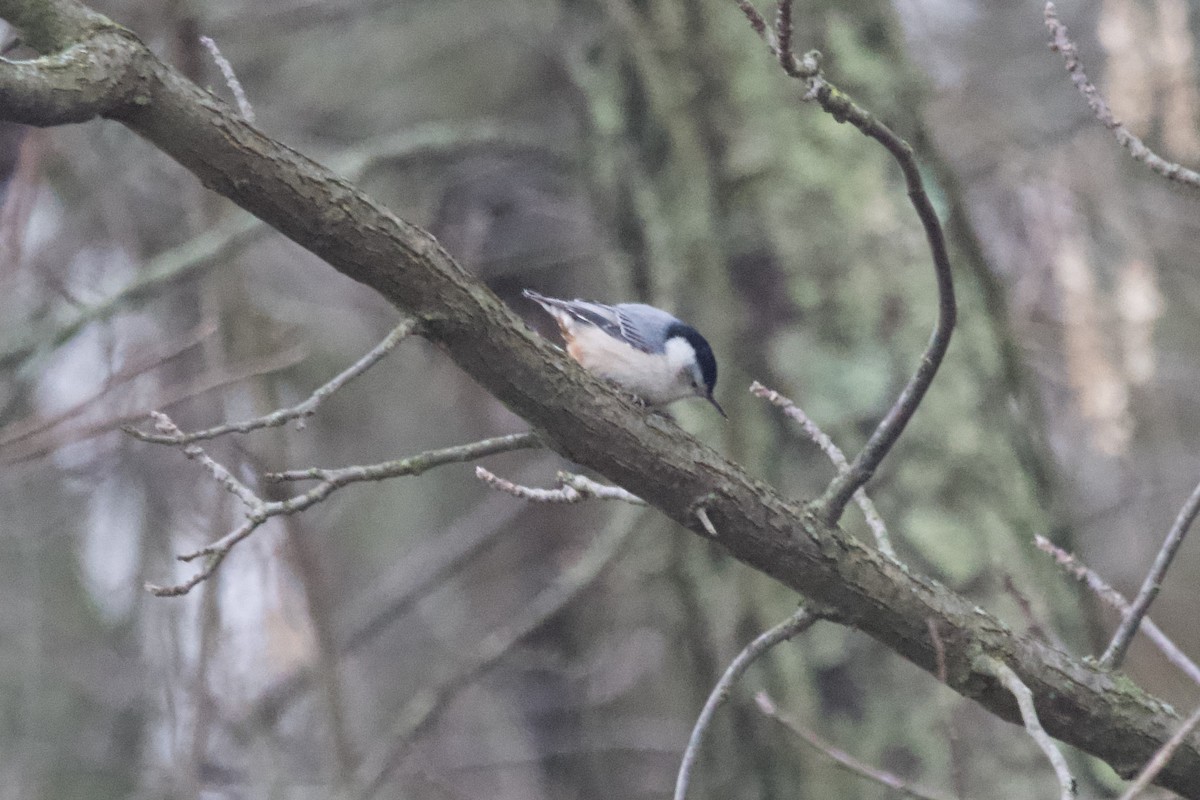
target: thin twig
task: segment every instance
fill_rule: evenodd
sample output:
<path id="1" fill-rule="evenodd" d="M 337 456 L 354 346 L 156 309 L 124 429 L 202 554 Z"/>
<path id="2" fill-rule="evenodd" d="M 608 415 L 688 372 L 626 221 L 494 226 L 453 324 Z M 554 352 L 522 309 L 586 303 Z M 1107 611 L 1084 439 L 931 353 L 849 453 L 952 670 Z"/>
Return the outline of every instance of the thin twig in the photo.
<path id="1" fill-rule="evenodd" d="M 784 39 L 784 25 L 790 34 L 792 0 L 780 0 L 777 17 L 781 26 L 775 37 L 769 36 L 760 16 L 747 3 L 735 1 L 790 76 L 805 82 L 807 89 L 803 99 L 816 102 L 838 122 L 848 122 L 865 135 L 879 142 L 897 161 L 904 176 L 909 198 L 922 224 L 932 256 L 938 294 L 938 315 L 930 339 L 913 375 L 847 470 L 838 474 L 815 505 L 815 510 L 828 523 L 835 524 L 858 488 L 866 484 L 899 437 L 918 408 L 934 378 L 948 348 L 957 314 L 951 267 L 943 231 L 935 209 L 925 189 L 920 169 L 911 146 L 873 115 L 854 103 L 850 97 L 827 81 L 820 68 L 820 52 L 810 51 L 799 58 L 781 48 L 778 42 Z"/>
<path id="2" fill-rule="evenodd" d="M 1074 800 L 1076 793 L 1076 783 L 1069 771 L 1064 756 L 1053 740 L 1045 731 L 1040 722 L 1034 705 L 1032 692 L 1009 666 L 998 660 L 989 656 L 981 656 L 975 660 L 975 668 L 979 671 L 993 676 L 1013 695 L 1017 702 L 1026 731 L 1044 753 L 1054 769 L 1060 788 L 1060 800 Z"/>
<path id="3" fill-rule="evenodd" d="M 136 361 L 109 375 L 101 386 L 85 399 L 58 413 L 48 417 L 33 417 L 16 421 L 0 428 L 0 450 L 73 421 L 105 399 L 113 389 L 132 382 L 137 378 L 150 371 L 156 369 L 194 347 L 216 332 L 217 326 L 211 322 L 205 321 L 175 342 L 145 358 Z"/>
<path id="4" fill-rule="evenodd" d="M 504 626 L 494 630 L 481 640 L 470 657 L 459 661 L 454 672 L 412 696 L 395 718 L 395 722 L 388 734 L 377 738 L 380 744 L 373 753 L 364 759 L 358 771 L 358 785 L 368 787 L 366 796 L 374 795 L 381 788 L 391 770 L 402 761 L 418 738 L 434 723 L 461 691 L 484 675 L 527 636 L 538 629 L 594 583 L 613 562 L 632 533 L 640 527 L 645 511 L 624 510 L 614 514 L 604 531 L 593 540 L 575 562 L 560 574 L 552 584 L 542 591 L 516 616 Z"/>
<path id="5" fill-rule="evenodd" d="M 762 713 L 780 724 L 818 752 L 834 761 L 839 766 L 856 775 L 863 777 L 916 800 L 953 800 L 951 795 L 912 785 L 893 773 L 865 764 L 844 751 L 826 742 L 811 731 L 802 727 L 779 710 L 774 702 L 766 692 L 758 692 L 755 698 L 757 706 Z"/>
<path id="6" fill-rule="evenodd" d="M 811 627 L 821 617 L 808 609 L 801 606 L 792 616 L 763 633 L 746 646 L 734 659 L 719 680 L 707 699 L 694 726 L 682 759 L 675 787 L 674 800 L 684 800 L 704 737 L 719 707 L 727 700 L 733 685 L 759 657 L 776 645 L 792 638 Z"/>
<path id="7" fill-rule="evenodd" d="M 1200 707 L 1197 707 L 1188 719 L 1183 722 L 1172 737 L 1158 750 L 1121 797 L 1120 800 L 1132 800 L 1146 788 L 1166 765 L 1174 753 L 1188 736 L 1200 723 Z"/>
<path id="8" fill-rule="evenodd" d="M 1193 522 L 1200 511 L 1200 484 L 1198 484 L 1179 512 L 1151 567 L 1130 609 L 1124 613 L 1121 623 L 1100 660 L 1101 667 L 1116 669 L 1120 667 L 1141 622 L 1160 590 L 1167 571 Z"/>
<path id="9" fill-rule="evenodd" d="M 765 399 L 778 407 L 790 418 L 800 424 L 805 433 L 827 456 L 839 472 L 849 470 L 849 464 L 843 452 L 804 411 L 789 398 L 754 381 L 750 387 L 750 392 L 760 398 Z M 852 497 L 863 513 L 868 526 L 874 535 L 879 550 L 893 559 L 898 558 L 891 543 L 886 524 L 863 487 L 859 487 Z"/>
<path id="10" fill-rule="evenodd" d="M 213 39 L 207 36 L 200 36 L 199 41 L 208 51 L 224 77 L 226 83 L 234 97 L 239 110 L 243 117 L 252 124 L 256 121 L 253 109 L 240 82 L 237 77 L 229 61 L 224 57 Z"/>
<path id="11" fill-rule="evenodd" d="M 132 427 L 123 428 L 128 434 L 142 441 L 170 445 L 183 445 L 198 441 L 207 440 L 231 433 L 246 433 L 261 429 L 281 426 L 296 419 L 298 427 L 303 427 L 304 419 L 315 414 L 319 406 L 325 399 L 370 368 L 413 332 L 416 321 L 406 320 L 391 331 L 384 339 L 350 367 L 316 390 L 304 401 L 290 408 L 280 409 L 261 417 L 234 423 L 227 423 L 204 430 L 188 433 L 180 431 L 174 435 L 147 433 Z"/>
<path id="12" fill-rule="evenodd" d="M 475 473 L 477 478 L 497 490 L 531 502 L 571 504 L 590 499 L 618 500 L 637 505 L 646 505 L 645 501 L 620 487 L 602 484 L 586 477 L 567 472 L 560 472 L 556 475 L 560 486 L 555 489 L 538 488 L 519 485 L 498 476 L 481 466 L 477 466 Z"/>
<path id="13" fill-rule="evenodd" d="M 1129 151 L 1132 157 L 1163 177 L 1193 187 L 1200 187 L 1200 174 L 1177 163 L 1170 162 L 1155 153 L 1117 119 L 1099 91 L 1086 75 L 1075 45 L 1069 37 L 1066 26 L 1059 20 L 1054 2 L 1047 2 L 1044 11 L 1045 23 L 1051 34 L 1050 48 L 1061 54 L 1072 80 L 1087 102 L 1092 112 L 1103 125 L 1112 131 L 1118 143 Z"/>
<path id="14" fill-rule="evenodd" d="M 1106 603 L 1124 615 L 1128 614 L 1131 607 L 1129 601 L 1093 570 L 1081 562 L 1077 557 L 1058 547 L 1042 536 L 1034 536 L 1035 547 L 1053 556 L 1057 564 L 1078 580 L 1084 582 L 1093 593 Z M 1186 655 L 1150 618 L 1146 617 L 1139 628 L 1163 654 L 1195 683 L 1200 684 L 1200 666 Z"/>
<path id="15" fill-rule="evenodd" d="M 282 501 L 264 501 L 212 459 L 197 445 L 187 445 L 184 450 L 189 458 L 199 459 L 219 483 L 239 497 L 248 509 L 243 523 L 221 539 L 195 551 L 177 556 L 178 560 L 188 562 L 203 558 L 204 564 L 200 571 L 184 582 L 171 586 L 147 584 L 146 589 L 157 596 L 177 596 L 185 594 L 212 575 L 234 547 L 272 517 L 298 513 L 322 501 L 338 489 L 351 483 L 417 475 L 435 467 L 451 463 L 459 463 L 494 454 L 539 446 L 542 440 L 536 433 L 529 432 L 498 437 L 458 446 L 424 452 L 407 458 L 368 466 L 355 466 L 334 470 L 315 469 L 278 474 L 269 474 L 267 478 L 282 479 L 314 478 L 321 481 L 310 490 Z M 179 431 L 165 415 L 156 413 L 159 427 L 165 435 L 178 435 Z"/>
<path id="16" fill-rule="evenodd" d="M 718 538 L 718 533 L 707 512 L 707 509 L 703 506 L 698 506 L 695 511 L 697 517 L 706 532 L 714 539 Z"/>

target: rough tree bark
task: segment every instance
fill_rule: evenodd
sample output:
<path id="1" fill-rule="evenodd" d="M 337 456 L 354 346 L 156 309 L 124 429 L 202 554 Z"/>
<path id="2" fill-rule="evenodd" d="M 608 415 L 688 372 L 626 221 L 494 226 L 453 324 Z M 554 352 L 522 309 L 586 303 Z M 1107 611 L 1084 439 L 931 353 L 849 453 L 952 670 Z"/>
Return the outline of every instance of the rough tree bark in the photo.
<path id="1" fill-rule="evenodd" d="M 944 642 L 948 685 L 1007 719 L 1018 719 L 1015 700 L 981 665 L 990 657 L 1007 664 L 1032 690 L 1044 725 L 1055 737 L 1101 757 L 1124 775 L 1136 770 L 1170 737 L 1179 717 L 1127 680 L 1100 671 L 1030 638 L 1014 635 L 1002 622 L 939 584 L 917 575 L 832 527 L 666 421 L 632 407 L 528 330 L 495 296 L 458 266 L 430 235 L 400 219 L 340 177 L 254 128 L 233 110 L 155 57 L 132 33 L 70 0 L 0 0 L 0 16 L 22 29 L 27 43 L 46 55 L 28 62 L 0 61 L 0 118 L 43 127 L 103 118 L 119 121 L 183 164 L 208 187 L 234 201 L 350 277 L 374 289 L 418 321 L 420 332 L 491 393 L 534 425 L 556 450 L 632 491 L 693 532 L 707 537 L 696 511 L 702 507 L 715 528 L 718 542 L 737 558 L 813 600 L 838 621 L 859 628 L 928 671 L 936 670 L 936 651 L 928 633 L 931 619 Z M 1194 737 L 1159 776 L 1161 784 L 1190 797 L 1200 797 L 1200 749 Z"/>

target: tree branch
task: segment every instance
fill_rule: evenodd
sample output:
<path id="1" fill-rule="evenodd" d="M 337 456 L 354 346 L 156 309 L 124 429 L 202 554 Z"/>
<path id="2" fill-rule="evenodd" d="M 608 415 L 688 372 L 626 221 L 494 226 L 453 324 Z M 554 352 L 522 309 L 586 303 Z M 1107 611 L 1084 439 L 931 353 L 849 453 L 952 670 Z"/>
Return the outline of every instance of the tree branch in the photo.
<path id="1" fill-rule="evenodd" d="M 1034 541 L 1036 547 L 1052 556 L 1060 567 L 1078 580 L 1084 582 L 1093 593 L 1124 616 L 1130 612 L 1130 603 L 1097 573 L 1073 555 L 1058 547 L 1042 536 L 1035 536 Z M 1194 682 L 1200 685 L 1200 666 L 1183 652 L 1149 617 L 1145 617 L 1140 628 L 1165 657 Z"/>
<path id="2" fill-rule="evenodd" d="M 728 698 L 733 686 L 756 660 L 776 645 L 795 637 L 809 628 L 822 617 L 801 606 L 792 616 L 761 634 L 740 651 L 722 675 L 708 697 L 693 728 L 678 771 L 673 800 L 685 800 L 691 777 L 705 735 L 718 709 Z"/>
<path id="3" fill-rule="evenodd" d="M 1198 484 L 1180 510 L 1149 571 L 1131 607 L 1123 614 L 1121 623 L 1100 660 L 1101 666 L 1110 669 L 1119 668 L 1138 628 L 1160 590 L 1167 571 L 1193 522 L 1200 512 L 1200 484 Z"/>
<path id="4" fill-rule="evenodd" d="M 904 176 L 910 200 L 923 226 L 932 257 L 938 293 L 938 314 L 932 334 L 916 370 L 894 403 L 846 470 L 839 473 L 815 505 L 818 515 L 829 524 L 835 524 L 858 489 L 867 483 L 911 420 L 933 380 L 947 350 L 956 321 L 957 311 L 950 261 L 941 224 L 925 189 L 913 148 L 881 121 L 827 81 L 820 67 L 820 52 L 810 51 L 798 59 L 789 49 L 792 27 L 792 0 L 779 0 L 775 36 L 771 36 L 765 21 L 748 2 L 737 0 L 737 4 L 789 76 L 805 82 L 808 89 L 803 99 L 816 102 L 839 123 L 848 122 L 865 135 L 879 142 L 897 161 Z"/>
<path id="5" fill-rule="evenodd" d="M 797 405 L 790 399 L 754 381 L 750 388 L 750 392 L 758 397 L 766 400 L 782 410 L 784 414 L 798 423 L 807 435 L 826 455 L 840 473 L 846 471 L 850 468 L 843 452 L 821 428 Z M 854 501 L 860 508 L 881 552 L 890 557 L 897 558 L 886 524 L 863 487 L 860 486 L 853 494 Z"/>
<path id="6" fill-rule="evenodd" d="M 1087 76 L 1075 46 L 1069 37 L 1066 26 L 1059 20 L 1054 2 L 1047 2 L 1044 9 L 1044 21 L 1051 34 L 1050 48 L 1060 53 L 1073 82 L 1087 102 L 1089 107 L 1098 120 L 1113 133 L 1118 143 L 1129 151 L 1133 159 L 1143 164 L 1162 177 L 1193 187 L 1200 187 L 1200 174 L 1177 163 L 1170 162 L 1155 153 L 1117 119 L 1099 91 Z"/>
<path id="7" fill-rule="evenodd" d="M 1060 790 L 1060 800 L 1073 800 L 1077 793 L 1076 782 L 1070 773 L 1062 753 L 1041 724 L 1034 703 L 1032 692 L 1008 666 L 994 659 L 985 658 L 980 661 L 980 668 L 996 677 L 1015 698 L 1019 706 L 1023 722 L 1027 732 L 1046 756 L 1053 768 L 1058 779 Z"/>
<path id="8" fill-rule="evenodd" d="M 294 420 L 302 428 L 304 419 L 315 414 L 318 407 L 326 398 L 371 367 L 411 334 L 414 324 L 410 321 L 405 321 L 395 328 L 374 348 L 348 368 L 317 389 L 304 401 L 290 408 L 280 409 L 264 416 L 235 423 L 227 423 L 203 430 L 188 433 L 180 432 L 172 434 L 159 433 L 155 434 L 147 433 L 130 426 L 124 428 L 125 432 L 137 439 L 146 442 L 173 445 L 184 445 L 198 441 L 211 439 L 231 433 L 247 433 L 265 428 L 278 427 Z M 303 477 L 322 477 L 315 474 L 307 474 Z M 283 473 L 286 477 L 292 473 Z"/>
<path id="9" fill-rule="evenodd" d="M 826 742 L 811 731 L 801 727 L 779 710 L 773 700 L 764 692 L 758 692 L 755 699 L 760 712 L 774 720 L 814 749 L 849 772 L 879 784 L 893 791 L 916 800 L 962 800 L 961 796 L 949 795 L 908 783 L 895 774 L 863 763 L 846 752 Z"/>
<path id="10" fill-rule="evenodd" d="M 499 299 L 457 265 L 429 234 L 402 220 L 342 178 L 258 131 L 227 105 L 187 81 L 131 37 L 121 37 L 131 67 L 123 75 L 138 101 L 118 105 L 109 114 L 191 169 L 203 183 L 250 211 L 348 276 L 372 288 L 422 324 L 422 335 L 442 348 L 475 381 L 536 428 L 557 451 L 637 495 L 690 530 L 708 538 L 695 510 L 700 500 L 722 546 L 736 558 L 826 607 L 927 671 L 936 668 L 926 620 L 936 619 L 944 643 L 947 685 L 1010 721 L 1020 718 L 1016 703 L 995 677 L 975 666 L 979 654 L 991 655 L 1006 662 L 1037 697 L 1041 721 L 1050 733 L 1109 762 L 1118 772 L 1133 774 L 1171 737 L 1178 720 L 1161 703 L 1124 679 L 1119 684 L 1109 675 L 1044 644 L 1014 635 L 1002 622 L 944 586 L 914 574 L 846 534 L 816 513 L 797 506 L 670 422 L 637 408 L 528 329 Z M 1200 798 L 1200 749 L 1186 741 L 1155 780 L 1184 794 Z M 916 387 L 923 393 L 937 361 L 923 361 Z M 0 0 L 0 14 L 12 20 L 8 12 L 17 0 Z M 0 118 L 14 114 L 0 98 Z M 911 390 L 901 407 L 912 408 Z M 100 60 L 88 68 L 105 70 Z M 937 349 L 944 350 L 944 328 Z"/>

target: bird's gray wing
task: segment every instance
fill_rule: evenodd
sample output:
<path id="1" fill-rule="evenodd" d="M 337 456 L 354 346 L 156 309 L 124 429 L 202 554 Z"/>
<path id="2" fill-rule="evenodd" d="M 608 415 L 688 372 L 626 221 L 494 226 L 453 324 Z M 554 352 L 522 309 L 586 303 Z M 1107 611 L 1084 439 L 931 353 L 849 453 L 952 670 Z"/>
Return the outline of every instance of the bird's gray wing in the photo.
<path id="1" fill-rule="evenodd" d="M 576 299 L 572 301 L 555 301 L 554 305 L 578 320 L 596 327 L 615 338 L 628 342 L 635 347 L 639 347 L 634 338 L 631 338 L 631 326 L 621 312 L 620 308 L 598 303 Z"/>
<path id="2" fill-rule="evenodd" d="M 659 322 L 659 315 L 669 321 L 674 321 L 673 317 L 653 307 L 641 304 L 622 304 L 614 306 L 578 299 L 570 301 L 547 297 L 527 290 L 523 294 L 546 306 L 553 307 L 584 323 L 597 327 L 609 335 L 627 343 L 639 350 L 649 353 L 661 352 L 662 343 L 651 341 L 644 332 L 649 329 L 648 323 Z"/>

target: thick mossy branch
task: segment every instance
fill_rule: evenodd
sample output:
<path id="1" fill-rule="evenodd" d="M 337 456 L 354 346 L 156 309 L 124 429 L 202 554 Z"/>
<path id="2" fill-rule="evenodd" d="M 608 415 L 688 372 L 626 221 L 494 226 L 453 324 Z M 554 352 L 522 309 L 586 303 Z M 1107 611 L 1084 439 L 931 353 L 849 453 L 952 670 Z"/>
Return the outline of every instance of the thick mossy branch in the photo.
<path id="1" fill-rule="evenodd" d="M 786 499 L 668 421 L 633 407 L 529 330 L 500 300 L 458 266 L 429 234 L 399 218 L 344 179 L 258 131 L 231 108 L 159 61 L 133 37 L 113 36 L 109 27 L 95 38 L 125 53 L 110 54 L 126 71 L 109 77 L 119 82 L 118 103 L 99 112 L 128 126 L 195 173 L 203 183 L 257 216 L 346 275 L 373 288 L 419 322 L 421 334 L 439 346 L 477 382 L 534 425 L 557 450 L 639 496 L 681 524 L 709 539 L 694 509 L 700 498 L 718 542 L 738 559 L 807 596 L 927 670 L 937 670 L 937 652 L 928 630 L 932 619 L 941 635 L 948 685 L 1011 721 L 1020 718 L 1013 698 L 994 677 L 972 666 L 984 655 L 1008 665 L 1033 692 L 1043 726 L 1056 737 L 1103 758 L 1122 773 L 1133 773 L 1170 737 L 1178 719 L 1146 693 L 1033 640 L 1015 635 L 994 617 L 935 582 L 917 576 Z M 1191 742 L 1178 752 L 1157 780 L 1184 795 L 1200 798 L 1200 750 Z M 0 83 L 30 81 L 36 95 L 36 76 L 18 77 L 11 63 L 0 62 Z M 60 101 L 44 91 L 47 118 Z M 0 116 L 11 118 L 11 107 L 0 103 Z M 5 16 L 18 3 L 0 1 Z M 78 70 L 103 69 L 104 59 Z"/>

